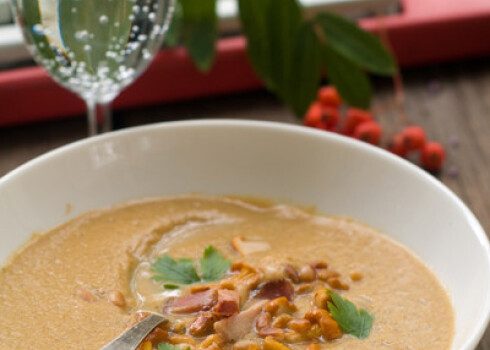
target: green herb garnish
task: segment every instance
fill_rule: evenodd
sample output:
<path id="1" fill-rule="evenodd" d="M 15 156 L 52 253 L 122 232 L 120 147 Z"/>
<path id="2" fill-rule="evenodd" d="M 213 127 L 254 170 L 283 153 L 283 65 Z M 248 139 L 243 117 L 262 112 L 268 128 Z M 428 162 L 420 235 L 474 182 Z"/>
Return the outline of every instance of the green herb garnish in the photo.
<path id="1" fill-rule="evenodd" d="M 163 285 L 165 289 L 172 290 L 178 289 L 181 288 L 177 285 L 173 284 L 165 284 Z"/>
<path id="2" fill-rule="evenodd" d="M 183 258 L 176 260 L 172 258 L 167 254 L 157 260 L 153 265 L 153 270 L 156 274 L 152 277 L 158 281 L 168 281 L 183 284 L 191 284 L 200 281 L 200 279 L 196 272 L 193 260 Z"/>
<path id="3" fill-rule="evenodd" d="M 206 282 L 211 282 L 220 280 L 230 266 L 230 261 L 225 259 L 223 255 L 216 250 L 213 246 L 210 246 L 205 249 L 203 257 L 200 261 L 202 280 Z"/>
<path id="4" fill-rule="evenodd" d="M 338 294 L 329 290 L 327 290 L 331 297 L 333 302 L 328 302 L 328 307 L 333 318 L 339 325 L 342 330 L 346 333 L 351 334 L 360 339 L 364 339 L 368 337 L 374 320 L 374 316 L 364 309 L 358 309 L 353 303 L 348 300 L 343 298 Z"/>
<path id="5" fill-rule="evenodd" d="M 159 281 L 172 282 L 180 284 L 186 284 L 214 282 L 222 278 L 232 263 L 228 260 L 211 245 L 205 249 L 203 256 L 199 261 L 201 276 L 198 275 L 195 266 L 195 262 L 191 259 L 187 259 L 183 258 L 176 260 L 166 254 L 156 260 L 153 266 L 153 270 L 154 274 L 153 279 Z M 178 286 L 171 284 L 164 284 L 165 289 L 176 289 Z"/>
<path id="6" fill-rule="evenodd" d="M 173 345 L 168 343 L 160 343 L 158 346 L 158 350 L 181 350 L 182 348 L 178 346 Z M 187 347 L 186 350 L 190 350 L 190 347 Z"/>

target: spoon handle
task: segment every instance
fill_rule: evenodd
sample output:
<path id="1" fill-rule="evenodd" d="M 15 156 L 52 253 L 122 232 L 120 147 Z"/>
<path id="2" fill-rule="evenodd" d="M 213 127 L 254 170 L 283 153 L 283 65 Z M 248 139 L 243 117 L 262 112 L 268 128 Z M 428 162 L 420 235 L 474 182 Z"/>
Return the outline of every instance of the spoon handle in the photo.
<path id="1" fill-rule="evenodd" d="M 135 350 L 137 347 L 150 332 L 157 326 L 167 320 L 161 315 L 152 313 L 150 315 L 134 325 L 116 338 L 112 341 L 99 350 Z"/>

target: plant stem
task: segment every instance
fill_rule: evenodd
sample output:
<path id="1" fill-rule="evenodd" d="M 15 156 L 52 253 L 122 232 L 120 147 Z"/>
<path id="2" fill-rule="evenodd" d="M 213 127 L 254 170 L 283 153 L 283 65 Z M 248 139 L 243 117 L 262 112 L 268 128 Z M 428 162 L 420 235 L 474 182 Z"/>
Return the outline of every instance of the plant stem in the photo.
<path id="1" fill-rule="evenodd" d="M 410 124 L 410 120 L 406 112 L 405 107 L 405 99 L 403 79 L 401 73 L 398 68 L 397 71 L 393 74 L 392 78 L 394 90 L 394 104 L 403 125 L 407 125 Z M 393 56 L 393 49 L 391 44 L 389 40 L 388 34 L 385 23 L 385 18 L 382 14 L 378 14 L 376 18 L 377 20 L 377 27 L 379 34 L 380 39 L 390 52 Z"/>

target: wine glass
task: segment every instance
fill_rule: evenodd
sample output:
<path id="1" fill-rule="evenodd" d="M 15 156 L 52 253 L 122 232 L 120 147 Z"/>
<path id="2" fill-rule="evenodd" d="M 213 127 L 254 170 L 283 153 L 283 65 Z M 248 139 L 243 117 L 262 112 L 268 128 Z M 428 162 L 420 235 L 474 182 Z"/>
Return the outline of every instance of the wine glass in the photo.
<path id="1" fill-rule="evenodd" d="M 22 29 L 28 47 L 38 63 L 42 65 L 55 81 L 80 96 L 86 102 L 88 113 L 88 130 L 90 135 L 111 129 L 111 117 L 110 106 L 115 97 L 139 75 L 148 65 L 160 47 L 172 16 L 175 0 L 12 0 L 17 20 Z"/>

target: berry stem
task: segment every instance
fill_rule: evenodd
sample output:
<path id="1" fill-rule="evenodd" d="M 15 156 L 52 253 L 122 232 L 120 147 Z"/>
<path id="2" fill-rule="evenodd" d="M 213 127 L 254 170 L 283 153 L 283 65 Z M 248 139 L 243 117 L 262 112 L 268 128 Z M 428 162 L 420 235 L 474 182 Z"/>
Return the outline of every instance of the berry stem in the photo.
<path id="1" fill-rule="evenodd" d="M 406 112 L 405 105 L 405 98 L 403 78 L 399 69 L 392 75 L 393 86 L 394 88 L 394 101 L 393 105 L 389 103 L 385 108 L 391 106 L 395 107 L 399 118 L 402 124 L 406 126 L 410 125 L 410 118 Z M 376 16 L 376 25 L 379 36 L 380 39 L 387 48 L 390 53 L 394 56 L 392 46 L 390 42 L 385 22 L 385 18 L 382 14 L 378 12 Z"/>

